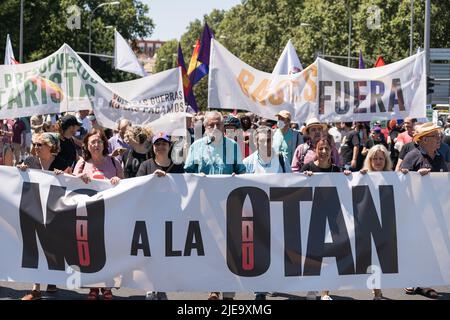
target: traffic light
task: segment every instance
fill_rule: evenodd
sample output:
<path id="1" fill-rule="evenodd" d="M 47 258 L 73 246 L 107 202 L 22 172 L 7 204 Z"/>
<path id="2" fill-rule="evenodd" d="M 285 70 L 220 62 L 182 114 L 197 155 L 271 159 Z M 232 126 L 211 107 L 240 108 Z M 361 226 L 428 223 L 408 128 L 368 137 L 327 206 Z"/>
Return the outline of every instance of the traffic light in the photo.
<path id="1" fill-rule="evenodd" d="M 427 77 L 427 95 L 432 94 L 434 93 L 434 89 L 433 88 L 435 84 L 434 81 L 435 79 L 428 76 Z"/>

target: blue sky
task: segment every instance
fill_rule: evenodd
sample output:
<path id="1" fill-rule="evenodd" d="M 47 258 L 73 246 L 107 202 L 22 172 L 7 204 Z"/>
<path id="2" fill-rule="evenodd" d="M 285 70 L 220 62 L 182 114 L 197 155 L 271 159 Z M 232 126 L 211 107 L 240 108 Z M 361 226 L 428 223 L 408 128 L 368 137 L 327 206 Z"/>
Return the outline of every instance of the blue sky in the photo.
<path id="1" fill-rule="evenodd" d="M 141 1 L 149 6 L 149 15 L 153 20 L 156 26 L 150 39 L 155 40 L 168 40 L 175 39 L 179 40 L 182 34 L 186 32 L 186 29 L 190 22 L 196 19 L 202 20 L 204 14 L 208 14 L 214 9 L 222 9 L 227 10 L 236 5 L 242 2 L 239 0 L 143 0 Z"/>

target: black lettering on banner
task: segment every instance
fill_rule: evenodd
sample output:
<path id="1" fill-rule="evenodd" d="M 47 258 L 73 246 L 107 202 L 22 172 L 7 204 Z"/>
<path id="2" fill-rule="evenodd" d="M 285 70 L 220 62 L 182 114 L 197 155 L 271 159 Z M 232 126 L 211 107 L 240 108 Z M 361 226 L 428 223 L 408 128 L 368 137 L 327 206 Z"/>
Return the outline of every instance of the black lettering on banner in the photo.
<path id="1" fill-rule="evenodd" d="M 173 221 L 165 221 L 165 255 L 169 257 L 183 256 L 190 256 L 193 249 L 197 250 L 197 256 L 205 256 L 203 242 L 201 234 L 199 221 L 189 221 L 189 223 L 186 237 L 184 249 L 184 253 L 180 250 L 174 250 L 173 245 Z"/>
<path id="2" fill-rule="evenodd" d="M 150 257 L 151 255 L 148 235 L 145 221 L 136 221 L 132 239 L 131 250 L 130 255 L 137 256 L 138 254 L 138 250 L 142 250 L 145 257 Z"/>
<path id="3" fill-rule="evenodd" d="M 301 236 L 300 219 L 300 201 L 312 201 L 312 187 L 294 187 L 290 188 L 270 188 L 270 201 L 283 201 L 283 216 L 284 236 L 285 250 L 284 248 L 285 271 L 285 276 L 301 276 L 302 272 L 302 266 L 301 268 L 302 258 Z"/>
<path id="4" fill-rule="evenodd" d="M 372 263 L 371 238 L 373 237 L 382 271 L 384 273 L 398 273 L 398 260 L 397 243 L 396 224 L 394 194 L 392 186 L 380 186 L 379 189 L 382 226 L 381 226 L 370 191 L 369 186 L 354 186 L 352 189 L 352 197 L 354 214 L 356 251 L 356 274 L 367 274 L 367 269 Z"/>
<path id="5" fill-rule="evenodd" d="M 266 272 L 270 265 L 270 203 L 267 194 L 261 189 L 254 187 L 241 187 L 232 191 L 229 195 L 227 201 L 226 213 L 227 229 L 227 264 L 230 271 L 239 276 L 252 277 L 258 276 Z M 248 196 L 252 206 L 253 216 L 242 217 L 244 202 Z"/>
<path id="6" fill-rule="evenodd" d="M 165 224 L 165 241 L 165 255 L 168 256 L 182 256 L 182 254 L 181 250 L 173 250 L 173 236 L 172 221 L 166 221 Z"/>
<path id="7" fill-rule="evenodd" d="M 323 257 L 336 257 L 338 271 L 339 275 L 345 275 L 354 274 L 354 264 L 349 237 L 342 211 L 341 206 L 336 187 L 316 187 L 314 193 L 313 204 L 311 214 L 311 218 L 308 235 L 307 253 L 304 268 L 304 276 L 316 276 L 320 275 Z M 325 237 L 326 225 L 327 219 L 333 243 L 325 243 Z"/>
<path id="8" fill-rule="evenodd" d="M 372 113 L 376 113 L 377 111 L 377 105 L 379 108 L 381 113 L 382 112 L 386 112 L 386 109 L 382 100 L 382 96 L 384 95 L 385 90 L 385 86 L 383 82 L 381 81 L 371 81 L 371 95 L 370 112 Z"/>
<path id="9" fill-rule="evenodd" d="M 199 221 L 190 221 L 189 224 L 186 239 L 184 251 L 184 256 L 190 256 L 193 249 L 197 250 L 197 255 L 199 256 L 203 256 L 205 255 L 204 250 Z"/>
<path id="10" fill-rule="evenodd" d="M 329 95 L 325 95 L 325 87 L 332 86 L 332 81 L 319 81 L 319 114 L 324 114 L 325 112 L 325 102 L 327 101 L 331 101 L 331 96 Z"/>
<path id="11" fill-rule="evenodd" d="M 367 86 L 367 82 L 365 81 L 355 81 L 354 84 L 354 113 L 367 113 L 367 109 L 363 108 L 359 108 L 360 104 L 360 102 L 366 99 L 366 95 L 361 94 L 361 90 L 360 89 L 361 87 L 365 87 Z"/>
<path id="12" fill-rule="evenodd" d="M 405 105 L 404 101 L 402 88 L 400 79 L 396 78 L 394 78 L 393 80 L 392 78 L 392 83 L 390 96 L 389 103 L 389 112 L 393 112 L 394 110 L 394 106 L 398 104 L 399 110 L 400 111 L 405 111 Z M 395 99 L 397 95 L 398 99 Z"/>
<path id="13" fill-rule="evenodd" d="M 341 83 L 338 81 L 336 81 L 336 86 L 335 90 L 336 94 L 335 103 L 335 112 L 338 114 L 345 114 L 349 111 L 350 107 L 350 86 L 349 81 L 344 81 L 344 104 L 342 108 L 341 103 L 341 99 L 342 101 L 341 92 Z"/>
<path id="14" fill-rule="evenodd" d="M 39 257 L 36 233 L 44 252 L 48 265 L 49 270 L 65 270 L 65 264 L 78 266 L 83 273 L 92 273 L 100 271 L 104 266 L 106 262 L 104 231 L 105 210 L 103 197 L 86 203 L 87 216 L 77 216 L 76 203 L 72 204 L 67 200 L 76 195 L 84 194 L 89 196 L 96 195 L 96 191 L 88 189 L 81 189 L 73 191 L 65 196 L 66 188 L 59 186 L 50 186 L 49 196 L 47 200 L 46 217 L 44 224 L 44 215 L 40 198 L 39 184 L 35 183 L 24 182 L 23 185 L 19 211 L 23 243 L 22 262 L 22 268 L 38 268 Z"/>

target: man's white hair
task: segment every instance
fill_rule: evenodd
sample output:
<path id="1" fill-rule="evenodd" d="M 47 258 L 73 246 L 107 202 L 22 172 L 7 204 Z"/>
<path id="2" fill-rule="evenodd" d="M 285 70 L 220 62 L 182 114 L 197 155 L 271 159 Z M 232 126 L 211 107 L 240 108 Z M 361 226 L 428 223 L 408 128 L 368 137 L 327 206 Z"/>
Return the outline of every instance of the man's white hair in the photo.
<path id="1" fill-rule="evenodd" d="M 209 124 L 208 123 L 211 118 L 220 118 L 220 122 L 223 123 L 223 117 L 221 113 L 215 110 L 214 110 L 206 113 L 204 119 L 203 123 L 205 127 Z"/>

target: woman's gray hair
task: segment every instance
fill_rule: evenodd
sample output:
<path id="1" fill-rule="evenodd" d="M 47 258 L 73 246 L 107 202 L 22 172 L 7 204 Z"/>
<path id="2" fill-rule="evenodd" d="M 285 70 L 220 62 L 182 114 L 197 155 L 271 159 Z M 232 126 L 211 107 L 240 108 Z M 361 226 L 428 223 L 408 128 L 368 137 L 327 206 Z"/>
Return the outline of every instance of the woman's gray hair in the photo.
<path id="1" fill-rule="evenodd" d="M 272 136 L 272 130 L 270 127 L 262 125 L 263 126 L 260 126 L 256 129 L 254 130 L 253 135 L 253 140 L 256 145 L 258 142 L 258 135 L 262 133 L 267 134 L 271 136 Z"/>
<path id="2" fill-rule="evenodd" d="M 32 137 L 32 141 L 35 142 L 40 138 L 50 147 L 50 151 L 53 155 L 57 155 L 59 153 L 60 149 L 60 136 L 58 133 L 50 132 L 39 132 L 41 133 L 34 134 Z"/>
<path id="3" fill-rule="evenodd" d="M 223 123 L 223 117 L 221 113 L 215 110 L 214 110 L 206 113 L 204 117 L 203 124 L 206 127 L 208 123 L 208 121 L 212 118 L 220 118 L 220 122 Z"/>

